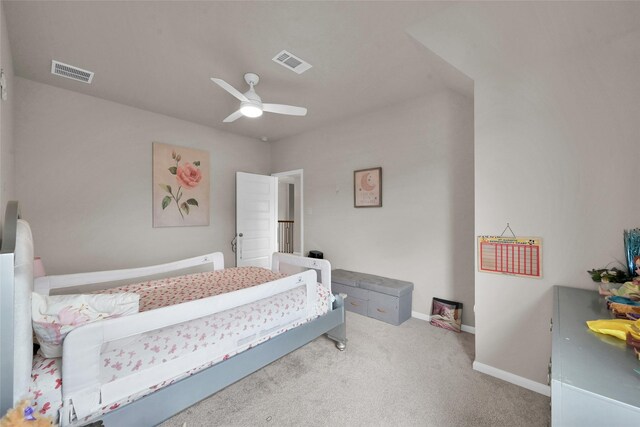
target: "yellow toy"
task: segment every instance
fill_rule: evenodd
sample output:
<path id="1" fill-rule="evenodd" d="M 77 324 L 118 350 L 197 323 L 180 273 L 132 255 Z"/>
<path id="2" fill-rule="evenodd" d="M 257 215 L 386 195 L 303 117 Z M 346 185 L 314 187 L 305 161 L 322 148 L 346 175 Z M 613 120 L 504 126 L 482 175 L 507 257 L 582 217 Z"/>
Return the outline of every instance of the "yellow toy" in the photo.
<path id="1" fill-rule="evenodd" d="M 593 331 L 599 333 L 613 336 L 621 340 L 627 340 L 627 334 L 629 334 L 635 339 L 640 339 L 640 320 L 610 319 L 604 319 L 600 320 L 586 321 L 588 327 Z"/>
<path id="2" fill-rule="evenodd" d="M 23 400 L 17 406 L 9 410 L 5 416 L 0 421 L 0 427 L 49 427 L 56 426 L 50 418 L 44 416 L 36 417 L 36 413 L 30 405 L 29 407 L 29 401 Z"/>

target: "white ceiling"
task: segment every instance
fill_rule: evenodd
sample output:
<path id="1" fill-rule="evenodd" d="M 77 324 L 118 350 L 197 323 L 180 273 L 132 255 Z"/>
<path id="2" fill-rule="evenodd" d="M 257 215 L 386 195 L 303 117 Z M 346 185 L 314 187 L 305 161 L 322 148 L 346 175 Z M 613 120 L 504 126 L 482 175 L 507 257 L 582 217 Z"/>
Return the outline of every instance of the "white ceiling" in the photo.
<path id="1" fill-rule="evenodd" d="M 104 1 L 100 2 L 30 1 L 3 1 L 16 75 L 29 79 L 246 136 L 274 141 L 352 116 L 448 88 L 472 96 L 472 81 L 410 37 L 405 29 L 451 6 L 446 2 L 287 2 Z M 293 117 L 266 113 L 259 119 L 242 118 L 231 124 L 222 123 L 223 119 L 238 108 L 237 100 L 209 80 L 218 76 L 244 92 L 246 87 L 243 78 L 244 72 L 255 72 L 262 78 L 256 90 L 265 102 L 299 105 L 309 108 L 307 117 Z M 90 85 L 50 75 L 52 59 L 95 72 L 94 82 Z M 312 64 L 313 68 L 300 76 L 270 60 L 284 48 Z"/>

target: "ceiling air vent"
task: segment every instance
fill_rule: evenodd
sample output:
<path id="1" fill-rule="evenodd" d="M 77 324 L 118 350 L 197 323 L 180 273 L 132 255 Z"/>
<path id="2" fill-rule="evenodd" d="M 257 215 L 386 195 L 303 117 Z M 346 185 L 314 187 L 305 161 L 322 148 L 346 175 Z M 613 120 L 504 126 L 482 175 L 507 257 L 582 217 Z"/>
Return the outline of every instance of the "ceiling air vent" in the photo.
<path id="1" fill-rule="evenodd" d="M 309 63 L 297 57 L 291 53 L 283 50 L 274 57 L 273 61 L 299 74 L 303 73 L 312 67 Z"/>
<path id="2" fill-rule="evenodd" d="M 90 84 L 93 78 L 94 73 L 86 70 L 81 69 L 77 67 L 52 60 L 51 73 L 55 75 Z"/>

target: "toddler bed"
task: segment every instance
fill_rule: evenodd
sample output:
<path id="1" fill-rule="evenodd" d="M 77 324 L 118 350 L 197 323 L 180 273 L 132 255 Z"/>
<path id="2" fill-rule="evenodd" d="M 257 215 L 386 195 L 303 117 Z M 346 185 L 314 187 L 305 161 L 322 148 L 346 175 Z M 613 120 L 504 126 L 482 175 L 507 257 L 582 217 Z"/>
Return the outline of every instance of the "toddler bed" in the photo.
<path id="1" fill-rule="evenodd" d="M 10 202 L 4 224 L 0 265 L 0 400 L 2 414 L 21 398 L 30 398 L 39 412 L 54 416 L 62 426 L 84 424 L 100 418 L 105 425 L 154 425 L 323 334 L 336 341 L 339 349 L 345 349 L 346 338 L 342 297 L 331 295 L 331 268 L 327 261 L 274 253 L 272 271 L 251 267 L 225 269 L 222 253 L 215 253 L 154 267 L 37 278 L 33 295 L 33 245 L 28 224 L 19 219 L 17 202 Z M 135 296 L 139 312 L 87 323 L 70 331 L 63 341 L 61 357 L 32 356 L 32 303 L 37 317 L 45 294 L 69 290 L 91 290 L 99 299 Z M 170 273 L 198 266 L 208 266 L 210 271 L 172 277 Z M 289 276 L 278 273 L 284 264 L 308 270 Z M 162 279 L 148 280 L 158 273 L 168 277 Z M 318 283 L 316 270 L 320 270 L 322 283 Z M 42 326 L 36 321 L 36 332 Z"/>

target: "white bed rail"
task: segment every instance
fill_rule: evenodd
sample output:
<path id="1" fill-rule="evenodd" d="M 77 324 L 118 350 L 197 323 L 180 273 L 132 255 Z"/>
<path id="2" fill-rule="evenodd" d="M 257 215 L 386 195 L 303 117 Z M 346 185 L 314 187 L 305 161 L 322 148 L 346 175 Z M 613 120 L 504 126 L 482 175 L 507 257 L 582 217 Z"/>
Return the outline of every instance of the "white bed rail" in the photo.
<path id="1" fill-rule="evenodd" d="M 216 252 L 178 261 L 146 267 L 94 272 L 47 276 L 36 278 L 34 282 L 34 291 L 47 296 L 52 289 L 60 289 L 91 284 L 95 284 L 111 282 L 171 272 L 177 270 L 209 264 L 212 264 L 213 270 L 222 270 L 224 267 L 224 258 L 222 252 Z"/>
<path id="2" fill-rule="evenodd" d="M 162 382 L 173 378 L 186 371 L 203 365 L 220 355 L 210 353 L 215 350 L 197 351 L 159 365 L 108 383 L 101 383 L 101 350 L 104 344 L 117 340 L 134 337 L 144 333 L 207 316 L 250 303 L 302 286 L 306 287 L 307 300 L 306 311 L 299 313 L 307 319 L 312 317 L 316 306 L 318 296 L 316 290 L 317 274 L 313 269 L 250 288 L 131 315 L 88 324 L 71 331 L 65 339 L 63 350 L 63 398 L 64 406 L 61 412 L 61 425 L 66 425 L 71 419 L 71 405 L 79 419 L 97 411 L 101 407 Z"/>
<path id="3" fill-rule="evenodd" d="M 308 269 L 320 270 L 320 283 L 331 292 L 331 265 L 328 260 L 322 259 L 303 257 L 285 253 L 275 252 L 272 257 L 272 272 L 281 272 L 282 268 L 281 264 Z"/>

